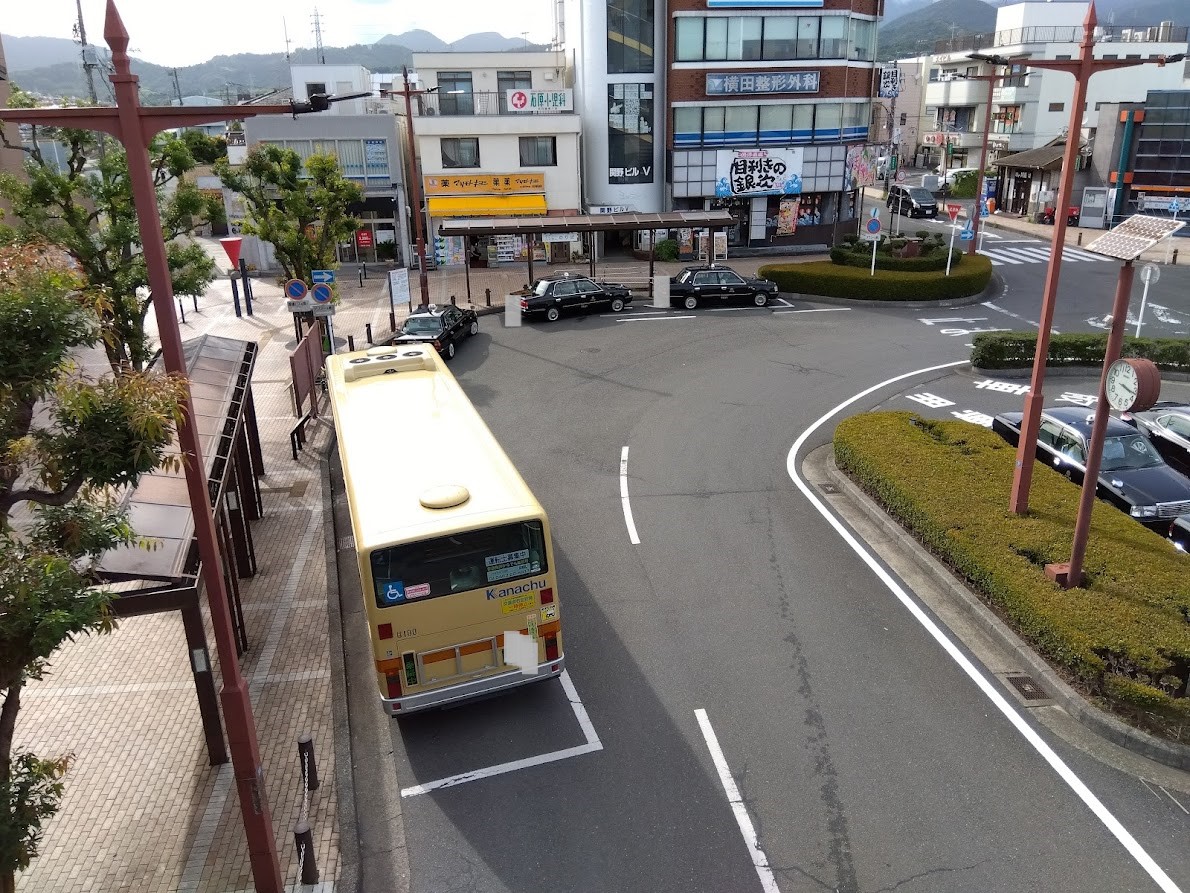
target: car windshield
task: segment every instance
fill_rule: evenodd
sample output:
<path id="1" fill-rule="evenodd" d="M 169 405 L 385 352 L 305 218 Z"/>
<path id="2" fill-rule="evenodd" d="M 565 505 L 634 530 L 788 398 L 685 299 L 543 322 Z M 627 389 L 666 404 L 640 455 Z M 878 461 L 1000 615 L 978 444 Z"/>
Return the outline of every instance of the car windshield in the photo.
<path id="1" fill-rule="evenodd" d="M 1150 443 L 1147 438 L 1139 434 L 1105 438 L 1101 470 L 1107 472 L 1154 467 L 1164 464 L 1164 460 Z"/>
<path id="2" fill-rule="evenodd" d="M 696 270 L 688 269 L 681 271 L 677 277 L 677 281 L 682 283 L 689 282 L 692 278 Z"/>
<path id="3" fill-rule="evenodd" d="M 536 296 L 543 296 L 547 293 L 551 283 L 549 280 L 539 280 L 535 285 L 533 291 Z"/>
<path id="4" fill-rule="evenodd" d="M 910 197 L 915 200 L 921 202 L 933 202 L 933 196 L 928 190 L 918 187 L 908 189 Z"/>
<path id="5" fill-rule="evenodd" d="M 439 319 L 434 317 L 411 317 L 406 322 L 403 328 L 406 334 L 418 334 L 435 333 L 441 330 L 441 323 Z"/>

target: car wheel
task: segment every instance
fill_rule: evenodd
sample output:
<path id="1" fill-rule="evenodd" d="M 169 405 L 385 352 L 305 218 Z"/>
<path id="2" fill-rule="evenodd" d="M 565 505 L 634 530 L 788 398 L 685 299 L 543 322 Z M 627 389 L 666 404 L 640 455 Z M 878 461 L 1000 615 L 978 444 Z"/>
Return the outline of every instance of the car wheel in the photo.
<path id="1" fill-rule="evenodd" d="M 623 299 L 617 297 L 611 300 L 611 311 L 617 313 L 622 311 L 625 306 Z"/>
<path id="2" fill-rule="evenodd" d="M 753 295 L 753 302 L 756 307 L 766 307 L 769 301 L 769 296 L 767 292 L 758 292 Z"/>
<path id="3" fill-rule="evenodd" d="M 546 319 L 551 322 L 556 321 L 560 318 L 560 308 L 556 306 L 550 306 L 546 311 Z"/>
<path id="4" fill-rule="evenodd" d="M 446 359 L 450 360 L 455 356 L 456 348 L 454 341 L 449 341 L 446 345 L 445 353 Z"/>
<path id="5" fill-rule="evenodd" d="M 684 297 L 683 306 L 688 310 L 692 310 L 696 308 L 698 304 L 697 298 L 692 295 Z"/>
<path id="6" fill-rule="evenodd" d="M 479 330 L 479 325 L 477 319 L 471 323 L 469 330 L 469 335 L 474 336 L 478 334 Z"/>

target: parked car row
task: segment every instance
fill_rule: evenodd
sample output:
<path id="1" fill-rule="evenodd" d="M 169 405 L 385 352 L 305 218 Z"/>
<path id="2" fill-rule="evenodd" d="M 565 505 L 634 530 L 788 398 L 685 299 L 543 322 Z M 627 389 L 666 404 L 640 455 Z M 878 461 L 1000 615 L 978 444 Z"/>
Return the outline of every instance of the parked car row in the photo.
<path id="1" fill-rule="evenodd" d="M 1162 402 L 1146 413 L 1130 413 L 1108 419 L 1096 490 L 1098 497 L 1116 506 L 1148 528 L 1171 539 L 1184 552 L 1190 544 L 1190 406 Z M 1038 461 L 1046 462 L 1076 484 L 1083 484 L 1094 412 L 1083 407 L 1047 407 L 1042 412 L 1035 454 Z M 1012 412 L 994 416 L 991 429 L 1013 445 L 1019 444 L 1022 413 Z"/>

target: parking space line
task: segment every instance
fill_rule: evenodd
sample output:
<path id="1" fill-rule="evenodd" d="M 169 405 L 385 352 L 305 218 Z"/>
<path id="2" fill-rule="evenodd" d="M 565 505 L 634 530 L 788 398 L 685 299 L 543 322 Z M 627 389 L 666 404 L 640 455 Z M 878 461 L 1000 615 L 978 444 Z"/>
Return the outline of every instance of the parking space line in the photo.
<path id="1" fill-rule="evenodd" d="M 635 310 L 627 311 L 619 313 L 611 313 L 597 314 L 601 318 L 617 318 L 621 319 L 625 318 L 625 312 L 630 313 L 634 317 L 655 317 L 668 315 L 670 311 L 664 310 L 657 310 L 639 311 Z"/>
<path id="2" fill-rule="evenodd" d="M 790 307 L 795 306 L 791 303 L 783 298 L 777 297 L 779 298 L 774 299 L 775 302 L 780 304 L 781 306 Z"/>
<path id="3" fill-rule="evenodd" d="M 628 489 L 627 468 L 629 448 L 626 444 L 622 449 L 620 461 L 620 490 L 624 517 L 630 540 L 633 545 L 641 544 L 639 538 L 631 510 Z"/>
<path id="4" fill-rule="evenodd" d="M 793 313 L 810 313 L 829 312 L 848 311 L 852 309 L 848 307 L 834 307 L 830 308 L 815 308 L 781 311 L 774 311 L 772 315 L 787 315 Z"/>
<path id="5" fill-rule="evenodd" d="M 655 316 L 642 316 L 631 318 L 625 318 L 621 317 L 616 321 L 621 322 L 656 321 L 682 319 L 692 319 L 696 317 L 689 315 L 673 316 L 675 315 Z"/>
<path id="6" fill-rule="evenodd" d="M 413 797 L 429 792 L 520 770 L 534 767 L 602 750 L 603 746 L 576 691 L 568 671 L 564 670 L 560 676 L 561 683 L 585 739 L 584 744 L 569 748 L 492 766 L 401 789 L 401 798 Z"/>
<path id="7" fill-rule="evenodd" d="M 780 893 L 774 874 L 766 855 L 760 846 L 753 822 L 744 803 L 705 709 L 699 708 L 694 711 L 714 765 L 737 823 L 748 849 L 750 857 L 765 893 Z"/>

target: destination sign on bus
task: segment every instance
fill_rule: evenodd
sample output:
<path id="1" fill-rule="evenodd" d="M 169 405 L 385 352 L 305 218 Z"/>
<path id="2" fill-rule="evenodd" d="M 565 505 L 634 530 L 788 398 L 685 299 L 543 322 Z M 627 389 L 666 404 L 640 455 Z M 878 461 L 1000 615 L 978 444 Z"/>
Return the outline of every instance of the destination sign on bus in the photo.
<path id="1" fill-rule="evenodd" d="M 529 549 L 509 552 L 485 557 L 486 570 L 488 582 L 494 582 L 523 576 L 541 571 L 539 562 L 529 562 Z"/>

